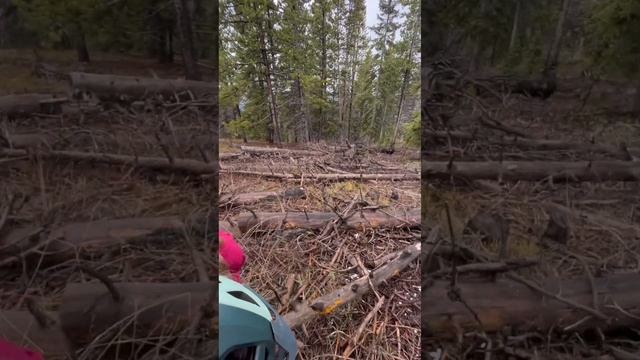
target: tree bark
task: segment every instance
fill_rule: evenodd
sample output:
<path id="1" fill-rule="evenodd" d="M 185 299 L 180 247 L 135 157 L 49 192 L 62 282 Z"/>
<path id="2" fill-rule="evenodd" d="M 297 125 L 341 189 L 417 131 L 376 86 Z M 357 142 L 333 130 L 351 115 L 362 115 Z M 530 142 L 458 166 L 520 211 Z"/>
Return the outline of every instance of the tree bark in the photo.
<path id="1" fill-rule="evenodd" d="M 431 286 L 422 290 L 423 301 L 422 312 L 423 336 L 431 337 L 454 338 L 459 331 L 466 332 L 481 331 L 496 332 L 508 327 L 516 327 L 523 332 L 547 332 L 553 329 L 561 329 L 571 326 L 571 332 L 599 328 L 605 330 L 620 328 L 636 327 L 640 325 L 640 310 L 637 306 L 637 300 L 640 296 L 640 275 L 636 273 L 607 275 L 606 277 L 593 279 L 593 285 L 588 278 L 566 280 L 550 279 L 543 282 L 542 288 L 551 293 L 558 294 L 563 298 L 588 307 L 593 306 L 594 290 L 598 300 L 598 310 L 612 319 L 608 322 L 589 315 L 581 310 L 543 294 L 517 282 L 505 280 L 487 283 L 458 281 L 457 286 L 465 303 L 451 301 L 448 295 L 450 281 L 437 281 Z M 469 308 L 473 309 L 483 327 L 479 325 Z"/>
<path id="2" fill-rule="evenodd" d="M 547 179 L 556 183 L 571 182 L 634 181 L 640 180 L 640 162 L 612 161 L 577 162 L 526 161 L 484 162 L 433 162 L 422 160 L 422 179 L 442 179 L 446 180 L 455 177 L 479 180 L 528 181 L 539 181 Z"/>
<path id="3" fill-rule="evenodd" d="M 192 20 L 189 14 L 189 10 L 186 5 L 185 0 L 174 0 L 176 10 L 177 20 L 181 43 L 182 53 L 185 69 L 186 80 L 200 80 L 201 76 L 198 67 L 193 33 Z"/>
<path id="4" fill-rule="evenodd" d="M 375 228 L 416 227 L 420 227 L 420 209 L 413 209 L 406 212 L 397 212 L 390 214 L 382 211 L 370 210 L 356 211 L 346 218 L 340 219 L 337 214 L 329 212 L 328 213 L 318 212 L 308 213 L 300 212 L 278 213 L 246 213 L 235 216 L 234 221 L 240 230 L 244 233 L 254 228 L 262 230 L 275 229 L 281 228 L 286 229 L 299 228 L 319 230 L 323 228 L 331 221 L 338 221 L 337 225 L 343 228 L 361 230 Z"/>
<path id="5" fill-rule="evenodd" d="M 147 78 L 129 76 L 83 73 L 73 72 L 69 74 L 71 81 L 71 87 L 75 90 L 85 91 L 94 93 L 98 97 L 104 100 L 121 99 L 123 95 L 127 97 L 131 100 L 141 100 L 150 97 L 160 95 L 167 99 L 174 97 L 176 93 L 189 91 L 197 98 L 215 99 L 217 92 L 217 83 L 189 80 L 182 80 Z"/>

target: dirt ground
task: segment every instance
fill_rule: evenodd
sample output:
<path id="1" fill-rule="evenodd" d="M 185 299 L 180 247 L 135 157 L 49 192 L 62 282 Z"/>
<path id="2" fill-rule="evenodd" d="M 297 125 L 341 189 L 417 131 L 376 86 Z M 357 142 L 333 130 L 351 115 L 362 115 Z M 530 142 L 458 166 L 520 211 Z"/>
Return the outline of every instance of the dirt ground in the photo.
<path id="1" fill-rule="evenodd" d="M 266 232 L 248 231 L 239 240 L 246 249 L 248 260 L 243 276 L 247 284 L 260 293 L 283 314 L 295 310 L 300 302 L 307 302 L 347 284 L 360 276 L 357 268 L 348 261 L 349 256 L 358 256 L 364 263 L 373 262 L 419 241 L 420 230 L 400 228 L 389 229 L 366 229 L 362 231 L 337 229 L 324 236 L 319 230 L 277 229 Z M 244 206 L 237 206 L 221 201 L 220 220 L 228 220 L 240 213 L 253 212 L 344 212 L 354 200 L 362 200 L 359 206 L 377 206 L 389 211 L 403 211 L 420 207 L 419 181 L 364 181 L 356 180 L 334 181 L 266 179 L 262 177 L 231 173 L 234 169 L 248 171 L 301 174 L 347 172 L 381 173 L 416 172 L 420 163 L 399 154 L 389 155 L 369 152 L 357 161 L 335 155 L 295 157 L 284 155 L 242 155 L 238 158 L 221 161 L 220 189 L 222 199 L 227 195 L 267 191 L 282 193 L 290 189 L 303 188 L 306 196 L 302 198 L 278 198 Z M 359 359 L 420 359 L 420 261 L 415 261 L 399 275 L 358 300 L 340 307 L 329 315 L 317 318 L 294 330 L 300 345 L 299 359 L 343 358 L 345 349 L 381 296 L 386 300 L 363 330 L 354 351 L 346 358 Z M 220 141 L 220 153 L 240 153 L 240 145 L 266 145 L 225 139 Z M 304 147 L 322 151 L 328 148 L 320 143 Z M 291 280 L 293 287 L 289 290 L 287 285 Z"/>
<path id="2" fill-rule="evenodd" d="M 548 181 L 491 182 L 491 187 L 476 186 L 472 183 L 430 180 L 423 184 L 423 206 L 430 224 L 423 231 L 428 232 L 439 226 L 443 238 L 448 240 L 450 232 L 444 209 L 446 203 L 451 208 L 453 232 L 462 244 L 497 259 L 500 246 L 499 242 L 466 229 L 467 221 L 477 214 L 497 214 L 509 222 L 508 259 L 534 259 L 537 265 L 512 272 L 543 286 L 552 279 L 599 278 L 622 273 L 637 273 L 640 268 L 640 217 L 636 214 L 640 201 L 637 183 L 613 182 L 552 183 Z M 633 95 L 624 83 L 604 82 L 595 86 L 584 108 L 581 97 L 589 83 L 577 78 L 565 79 L 560 78 L 558 92 L 546 100 L 510 95 L 500 101 L 484 99 L 484 110 L 467 102 L 454 117 L 454 129 L 478 134 L 477 140 L 452 142 L 431 140 L 427 153 L 427 161 L 450 161 L 452 150 L 455 154 L 454 161 L 586 161 L 612 159 L 611 155 L 585 151 L 526 149 L 522 147 L 490 145 L 483 136 L 497 138 L 510 135 L 469 120 L 480 114 L 489 115 L 506 125 L 536 139 L 553 139 L 578 142 L 617 145 L 624 141 L 630 149 L 639 145 L 640 122 L 628 113 Z M 439 359 L 629 359 L 638 356 L 640 338 L 637 328 L 614 332 L 577 332 L 555 328 L 545 331 L 505 328 L 500 334 L 484 334 L 481 330 L 458 333 L 458 340 L 429 337 L 422 339 L 426 358 Z M 566 207 L 576 217 L 569 217 L 570 235 L 566 244 L 541 240 L 551 217 L 544 205 L 550 202 Z M 423 277 L 428 277 L 444 265 L 425 266 Z M 460 276 L 459 281 L 473 281 L 474 274 Z M 436 279 L 451 281 L 449 276 L 440 274 Z M 496 309 L 500 308 L 500 299 L 495 299 Z M 469 300 L 474 294 L 466 294 Z"/>
<path id="3" fill-rule="evenodd" d="M 26 310 L 26 299 L 32 299 L 46 311 L 57 312 L 65 286 L 71 283 L 97 282 L 95 278 L 77 270 L 78 263 L 91 268 L 115 282 L 175 283 L 202 281 L 198 274 L 204 269 L 208 276 L 215 276 L 212 241 L 214 235 L 207 225 L 212 212 L 213 186 L 208 178 L 167 171 L 152 171 L 138 168 L 100 164 L 92 161 L 72 161 L 39 156 L 51 150 L 166 157 L 167 152 L 178 158 L 202 160 L 202 152 L 193 144 L 198 144 L 206 152 L 213 153 L 214 139 L 206 136 L 214 131 L 211 116 L 197 108 L 162 106 L 146 112 L 118 105 L 99 104 L 99 111 L 86 114 L 34 115 L 24 118 L 2 119 L 2 135 L 10 139 L 27 135 L 40 139 L 37 146 L 30 148 L 28 155 L 19 157 L 0 155 L 0 208 L 5 216 L 0 221 L 0 306 L 1 311 Z M 186 225 L 181 229 L 155 231 L 109 248 L 85 249 L 74 258 L 49 264 L 39 246 L 16 253 L 6 244 L 20 229 L 32 229 L 42 242 L 55 230 L 70 224 L 107 220 L 174 216 Z M 152 60 L 96 55 L 93 63 L 84 67 L 74 64 L 71 53 L 45 52 L 43 56 L 46 62 L 64 71 L 70 70 L 140 76 L 179 77 L 180 65 L 158 66 Z M 30 73 L 32 55 L 25 51 L 3 50 L 0 54 L 0 95 L 36 92 L 43 93 L 67 93 L 68 83 L 35 78 Z M 135 340 L 123 334 L 113 334 L 77 350 L 78 359 L 127 358 L 122 354 L 104 354 L 104 343 L 122 342 L 124 348 Z M 126 233 L 118 234 L 114 229 L 107 239 L 129 238 Z M 205 255 L 197 268 L 193 250 Z M 166 352 L 167 345 L 160 341 L 157 346 Z M 141 340 L 139 348 L 158 340 L 150 338 L 146 345 Z"/>

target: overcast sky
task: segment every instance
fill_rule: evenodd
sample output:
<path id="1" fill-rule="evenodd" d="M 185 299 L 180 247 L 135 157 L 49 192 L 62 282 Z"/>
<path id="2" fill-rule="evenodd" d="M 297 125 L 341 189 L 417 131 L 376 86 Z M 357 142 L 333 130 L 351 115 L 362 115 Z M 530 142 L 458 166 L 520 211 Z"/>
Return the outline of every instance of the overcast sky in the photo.
<path id="1" fill-rule="evenodd" d="M 379 10 L 378 6 L 379 4 L 379 0 L 365 0 L 366 14 L 366 23 L 367 29 L 371 37 L 371 32 L 369 28 L 377 24 L 377 15 Z"/>

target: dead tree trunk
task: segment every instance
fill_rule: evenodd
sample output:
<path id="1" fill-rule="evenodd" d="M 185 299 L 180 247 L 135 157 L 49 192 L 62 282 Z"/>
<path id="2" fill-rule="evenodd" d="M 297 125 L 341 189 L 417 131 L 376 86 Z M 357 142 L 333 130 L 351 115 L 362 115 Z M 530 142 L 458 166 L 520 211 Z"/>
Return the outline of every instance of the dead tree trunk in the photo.
<path id="1" fill-rule="evenodd" d="M 280 228 L 289 229 L 293 228 L 316 229 L 322 229 L 329 222 L 338 220 L 337 226 L 349 229 L 383 228 L 404 227 L 415 227 L 420 226 L 420 209 L 413 209 L 406 212 L 396 212 L 391 214 L 381 211 L 370 210 L 356 211 L 346 217 L 340 218 L 336 213 L 324 213 L 320 212 L 308 213 L 301 212 L 285 213 L 247 213 L 236 216 L 234 220 L 240 230 L 244 233 L 254 228 L 263 230 Z"/>
<path id="2" fill-rule="evenodd" d="M 250 171 L 236 170 L 221 170 L 220 173 L 230 173 L 234 174 L 258 176 L 266 178 L 282 179 L 295 181 L 306 180 L 329 180 L 336 181 L 359 180 L 364 181 L 368 180 L 379 181 L 411 181 L 420 180 L 421 178 L 420 174 L 415 173 L 393 174 L 384 173 L 382 174 L 369 174 L 347 173 L 341 173 L 337 174 L 333 173 L 327 174 L 318 174 L 316 173 L 303 175 L 297 174 Z"/>
<path id="3" fill-rule="evenodd" d="M 131 100 L 141 100 L 146 98 L 160 95 L 166 99 L 174 97 L 176 93 L 189 91 L 197 98 L 215 99 L 215 95 L 217 90 L 217 84 L 211 82 L 197 81 L 192 80 L 144 78 L 139 77 L 114 75 L 73 72 L 69 74 L 72 88 L 76 90 L 90 92 L 94 94 L 98 97 L 105 100 L 120 99 L 124 96 Z"/>
<path id="4" fill-rule="evenodd" d="M 160 233 L 180 233 L 184 228 L 184 223 L 176 217 L 160 217 L 156 218 L 132 218 L 109 220 L 101 220 L 90 222 L 68 224 L 52 230 L 43 242 L 35 241 L 43 229 L 32 227 L 26 227 L 14 229 L 0 238 L 0 266 L 9 265 L 24 259 L 28 262 L 32 260 L 36 263 L 41 260 L 46 264 L 54 264 L 63 262 L 73 258 L 77 255 L 97 250 L 103 252 L 118 248 L 127 242 Z"/>
<path id="5" fill-rule="evenodd" d="M 450 137 L 454 140 L 473 141 L 480 140 L 495 144 L 529 149 L 546 150 L 568 150 L 588 152 L 599 152 L 611 155 L 621 159 L 627 159 L 628 155 L 627 152 L 635 156 L 640 157 L 640 149 L 631 149 L 623 150 L 620 146 L 616 146 L 605 144 L 581 143 L 562 140 L 521 138 L 517 136 L 511 136 L 500 138 L 487 138 L 481 135 L 473 135 L 475 134 L 459 131 L 439 131 L 425 130 L 424 132 L 428 137 L 446 140 Z"/>
<path id="6" fill-rule="evenodd" d="M 108 289 L 101 283 L 71 283 L 65 288 L 59 313 L 61 325 L 68 338 L 77 346 L 88 344 L 114 325 L 121 332 L 139 339 L 158 336 L 175 336 L 198 320 L 202 306 L 213 306 L 211 295 L 214 285 L 206 281 L 195 283 L 123 283 L 111 284 L 114 289 Z"/>
<path id="7" fill-rule="evenodd" d="M 319 156 L 325 155 L 325 153 L 319 151 L 307 150 L 289 149 L 279 148 L 265 147 L 245 146 L 241 146 L 241 151 L 246 153 L 253 154 L 281 154 L 289 156 Z"/>
<path id="8" fill-rule="evenodd" d="M 97 153 L 90 153 L 71 151 L 49 151 L 38 154 L 43 158 L 58 159 L 72 161 L 85 161 L 97 163 L 120 165 L 129 165 L 135 167 L 159 171 L 171 171 L 201 175 L 216 173 L 217 168 L 213 162 L 209 163 L 190 159 L 171 159 L 156 157 L 141 157 L 115 154 Z M 17 156 L 25 156 L 29 153 L 25 150 L 11 149 L 0 149 L 0 155 Z"/>
<path id="9" fill-rule="evenodd" d="M 184 62 L 186 79 L 191 80 L 200 80 L 201 76 L 198 68 L 197 59 L 197 55 L 195 49 L 192 22 L 192 20 L 189 14 L 189 10 L 186 5 L 185 0 L 174 0 L 176 10 L 177 20 L 181 43 L 183 60 Z"/>
<path id="10" fill-rule="evenodd" d="M 603 278 L 595 278 L 592 284 L 588 278 L 567 280 L 547 279 L 541 288 L 553 294 L 559 294 L 562 298 L 587 307 L 593 306 L 594 294 L 596 294 L 599 305 L 596 310 L 609 317 L 608 321 L 591 316 L 583 311 L 568 304 L 547 296 L 520 283 L 504 280 L 488 283 L 469 282 L 459 281 L 457 285 L 464 303 L 451 301 L 448 296 L 450 281 L 437 281 L 431 286 L 422 290 L 424 299 L 429 299 L 428 306 L 423 306 L 422 311 L 423 336 L 448 338 L 455 337 L 458 332 L 467 332 L 478 331 L 495 332 L 507 327 L 516 327 L 522 331 L 540 331 L 545 333 L 551 329 L 574 331 L 599 328 L 605 330 L 619 328 L 640 326 L 640 309 L 637 305 L 637 300 L 640 296 L 640 275 L 636 273 L 610 275 Z M 476 313 L 482 327 L 474 317 Z M 475 310 L 470 313 L 469 308 Z"/>
<path id="11" fill-rule="evenodd" d="M 9 95 L 0 97 L 0 112 L 10 117 L 31 115 L 36 113 L 47 114 L 57 114 L 63 111 L 61 105 L 69 101 L 64 97 L 56 97 L 51 95 L 41 94 L 20 94 L 18 95 Z"/>
<path id="12" fill-rule="evenodd" d="M 542 161 L 520 162 L 516 161 L 494 162 L 438 162 L 422 161 L 422 179 L 448 179 L 456 177 L 479 180 L 530 181 L 539 181 L 547 179 L 554 182 L 588 182 L 617 181 L 640 181 L 640 163 L 636 162 L 615 161 L 581 162 L 554 162 Z"/>

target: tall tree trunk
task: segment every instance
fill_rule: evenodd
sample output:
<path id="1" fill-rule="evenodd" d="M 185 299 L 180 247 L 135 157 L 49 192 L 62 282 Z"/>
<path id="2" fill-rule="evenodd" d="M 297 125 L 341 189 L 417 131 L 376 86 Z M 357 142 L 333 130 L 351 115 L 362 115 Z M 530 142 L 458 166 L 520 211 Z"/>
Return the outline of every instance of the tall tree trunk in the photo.
<path id="1" fill-rule="evenodd" d="M 561 9 L 556 27 L 554 38 L 553 42 L 550 49 L 548 53 L 545 70 L 556 68 L 558 64 L 563 32 L 564 24 L 569 5 L 570 0 L 562 0 Z"/>
<path id="2" fill-rule="evenodd" d="M 521 6 L 521 2 L 520 0 L 516 0 L 516 8 L 514 16 L 511 35 L 508 50 L 510 52 L 512 51 L 515 45 L 517 37 L 519 23 L 520 17 Z"/>
<path id="3" fill-rule="evenodd" d="M 403 81 L 401 87 L 400 97 L 399 101 L 398 108 L 396 115 L 396 120 L 394 132 L 390 147 L 390 149 L 394 149 L 397 138 L 402 110 L 403 105 L 406 91 L 408 86 L 411 73 L 411 69 L 407 67 L 404 72 Z M 414 29 L 412 32 L 409 51 L 407 59 L 407 64 L 413 64 L 413 52 L 417 35 L 417 29 Z"/>
<path id="4" fill-rule="evenodd" d="M 324 5 L 325 0 L 321 0 L 322 15 L 321 38 L 322 55 L 321 53 L 321 99 L 326 102 L 327 72 L 327 40 L 326 17 L 326 11 Z M 326 123 L 326 115 L 325 111 L 321 109 L 321 124 L 324 126 Z"/>
<path id="5" fill-rule="evenodd" d="M 185 74 L 187 79 L 192 80 L 200 80 L 201 78 L 197 63 L 197 56 L 195 51 L 193 31 L 191 18 L 189 12 L 189 7 L 185 0 L 174 0 L 178 23 L 178 28 L 180 36 L 183 60 L 185 68 Z"/>
<path id="6" fill-rule="evenodd" d="M 213 71 L 214 77 L 213 81 L 218 83 L 219 79 L 219 66 L 218 62 L 219 56 L 219 51 L 220 41 L 218 28 L 219 20 L 219 6 L 215 5 L 213 11 L 213 17 L 212 22 L 216 28 L 213 32 L 213 40 L 212 38 L 213 44 L 212 52 L 213 64 L 214 68 Z"/>
<path id="7" fill-rule="evenodd" d="M 306 110 L 306 106 L 304 98 L 304 94 L 301 82 L 299 75 L 295 82 L 297 87 L 298 102 L 299 110 L 301 114 L 304 126 L 303 131 L 303 142 L 310 142 L 310 132 L 309 117 Z"/>
<path id="8" fill-rule="evenodd" d="M 259 29 L 258 34 L 259 38 L 260 50 L 262 59 L 261 59 L 265 69 L 264 78 L 266 85 L 266 94 L 268 99 L 272 129 L 271 141 L 278 143 L 281 141 L 280 127 L 278 119 L 277 105 L 273 81 L 272 82 L 271 63 L 269 57 L 267 40 L 263 29 Z"/>
<path id="9" fill-rule="evenodd" d="M 90 62 L 90 58 L 89 53 L 86 42 L 85 34 L 83 28 L 80 26 L 78 26 L 77 31 L 75 42 L 75 46 L 79 62 L 88 63 Z"/>
<path id="10" fill-rule="evenodd" d="M 355 48 L 352 63 L 350 85 L 349 97 L 347 115 L 347 141 L 351 140 L 352 116 L 352 108 L 355 90 L 355 77 L 357 69 L 358 57 L 358 41 L 356 40 L 355 44 Z"/>
<path id="11" fill-rule="evenodd" d="M 169 24 L 167 28 L 166 34 L 167 38 L 168 45 L 167 52 L 167 62 L 169 63 L 173 63 L 174 61 L 174 48 L 173 44 L 174 32 L 173 25 Z"/>

